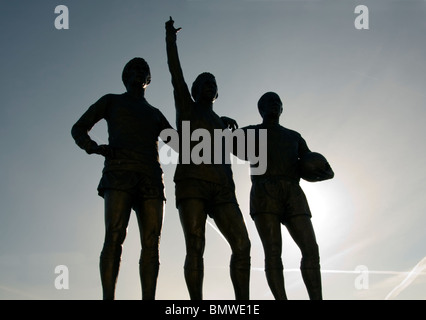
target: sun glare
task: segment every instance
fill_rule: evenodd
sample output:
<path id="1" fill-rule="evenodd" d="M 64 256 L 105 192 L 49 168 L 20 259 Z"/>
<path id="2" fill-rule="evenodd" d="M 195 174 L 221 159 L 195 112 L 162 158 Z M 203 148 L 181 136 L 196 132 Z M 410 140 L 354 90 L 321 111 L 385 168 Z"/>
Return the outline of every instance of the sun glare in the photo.
<path id="1" fill-rule="evenodd" d="M 305 193 L 309 204 L 312 215 L 312 219 L 316 234 L 330 241 L 337 240 L 339 235 L 344 233 L 353 227 L 353 223 L 354 209 L 353 200 L 350 193 L 344 185 L 339 179 L 336 178 L 332 180 L 316 183 L 312 183 L 301 181 L 301 186 Z"/>

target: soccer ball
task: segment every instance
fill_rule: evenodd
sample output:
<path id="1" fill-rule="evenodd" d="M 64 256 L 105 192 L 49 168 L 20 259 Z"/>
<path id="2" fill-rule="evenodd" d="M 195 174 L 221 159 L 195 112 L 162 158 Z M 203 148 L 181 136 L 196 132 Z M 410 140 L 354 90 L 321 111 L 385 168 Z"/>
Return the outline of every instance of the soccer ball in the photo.
<path id="1" fill-rule="evenodd" d="M 325 157 L 321 154 L 316 152 L 310 152 L 302 157 L 299 161 L 299 169 L 300 177 L 305 180 L 311 182 L 316 182 L 331 179 L 334 177 L 334 173 L 328 162 Z"/>

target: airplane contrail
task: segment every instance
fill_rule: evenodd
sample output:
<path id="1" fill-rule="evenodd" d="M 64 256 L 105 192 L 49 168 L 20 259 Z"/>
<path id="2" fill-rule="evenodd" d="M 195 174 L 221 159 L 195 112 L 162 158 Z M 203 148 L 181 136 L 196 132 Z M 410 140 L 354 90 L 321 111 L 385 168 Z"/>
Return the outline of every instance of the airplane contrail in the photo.
<path id="1" fill-rule="evenodd" d="M 424 257 L 408 274 L 404 280 L 391 291 L 385 298 L 385 300 L 387 300 L 392 299 L 396 297 L 412 283 L 417 277 L 418 276 L 426 273 L 422 271 L 426 269 L 426 257 Z"/>
<path id="2" fill-rule="evenodd" d="M 411 273 L 412 272 L 406 271 L 408 272 L 398 271 L 392 271 L 370 270 L 361 271 L 353 270 L 337 270 L 321 269 L 321 273 L 326 274 L 359 274 L 363 273 L 372 274 L 381 274 L 402 275 L 407 275 Z M 300 269 L 296 268 L 291 268 L 287 269 L 284 269 L 284 272 L 300 272 Z M 255 267 L 251 270 L 258 271 L 264 271 L 264 268 Z M 417 272 L 416 275 L 426 275 L 426 272 Z"/>
<path id="3" fill-rule="evenodd" d="M 213 225 L 210 221 L 207 220 L 208 226 L 209 224 L 211 228 L 217 232 L 226 243 L 228 243 L 228 242 L 221 232 L 217 229 L 217 227 Z"/>

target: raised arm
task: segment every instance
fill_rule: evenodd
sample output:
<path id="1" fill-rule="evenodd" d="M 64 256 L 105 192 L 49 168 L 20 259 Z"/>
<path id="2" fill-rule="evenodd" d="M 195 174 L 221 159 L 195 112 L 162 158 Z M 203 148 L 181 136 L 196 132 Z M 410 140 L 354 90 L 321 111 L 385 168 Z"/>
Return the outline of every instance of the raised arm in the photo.
<path id="1" fill-rule="evenodd" d="M 192 103 L 192 99 L 186 83 L 184 79 L 183 73 L 179 59 L 177 47 L 176 43 L 177 33 L 182 29 L 180 28 L 176 29 L 174 26 L 174 22 L 170 16 L 170 20 L 166 22 L 166 43 L 168 64 L 172 79 L 172 84 L 174 88 L 174 92 L 176 107 L 178 112 L 188 111 L 185 108 L 189 108 Z"/>

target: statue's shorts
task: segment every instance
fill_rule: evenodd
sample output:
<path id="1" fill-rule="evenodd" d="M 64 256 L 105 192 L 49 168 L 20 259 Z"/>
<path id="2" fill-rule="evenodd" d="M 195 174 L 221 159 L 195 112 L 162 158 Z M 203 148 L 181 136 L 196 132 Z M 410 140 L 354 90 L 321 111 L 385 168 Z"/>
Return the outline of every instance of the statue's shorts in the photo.
<path id="1" fill-rule="evenodd" d="M 208 215 L 212 217 L 215 207 L 223 204 L 232 203 L 238 206 L 238 202 L 236 198 L 234 185 L 223 184 L 219 184 L 198 179 L 194 179 L 190 179 L 180 180 L 175 182 L 176 207 L 178 207 L 180 202 L 185 199 L 202 199 L 205 203 L 205 208 Z"/>
<path id="2" fill-rule="evenodd" d="M 164 186 L 161 178 L 157 179 L 154 179 L 142 173 L 130 171 L 108 171 L 104 172 L 98 186 L 98 193 L 102 198 L 106 190 L 110 189 L 124 191 L 139 199 L 159 199 L 166 200 L 164 192 Z"/>
<path id="3" fill-rule="evenodd" d="M 291 217 L 297 215 L 306 215 L 311 217 L 311 214 L 307 199 L 302 189 L 298 183 L 281 179 L 275 179 L 260 179 L 256 181 L 253 181 L 250 196 L 250 215 L 253 217 L 258 214 L 264 214 L 266 213 L 279 215 L 281 223 L 285 224 L 286 220 Z"/>

